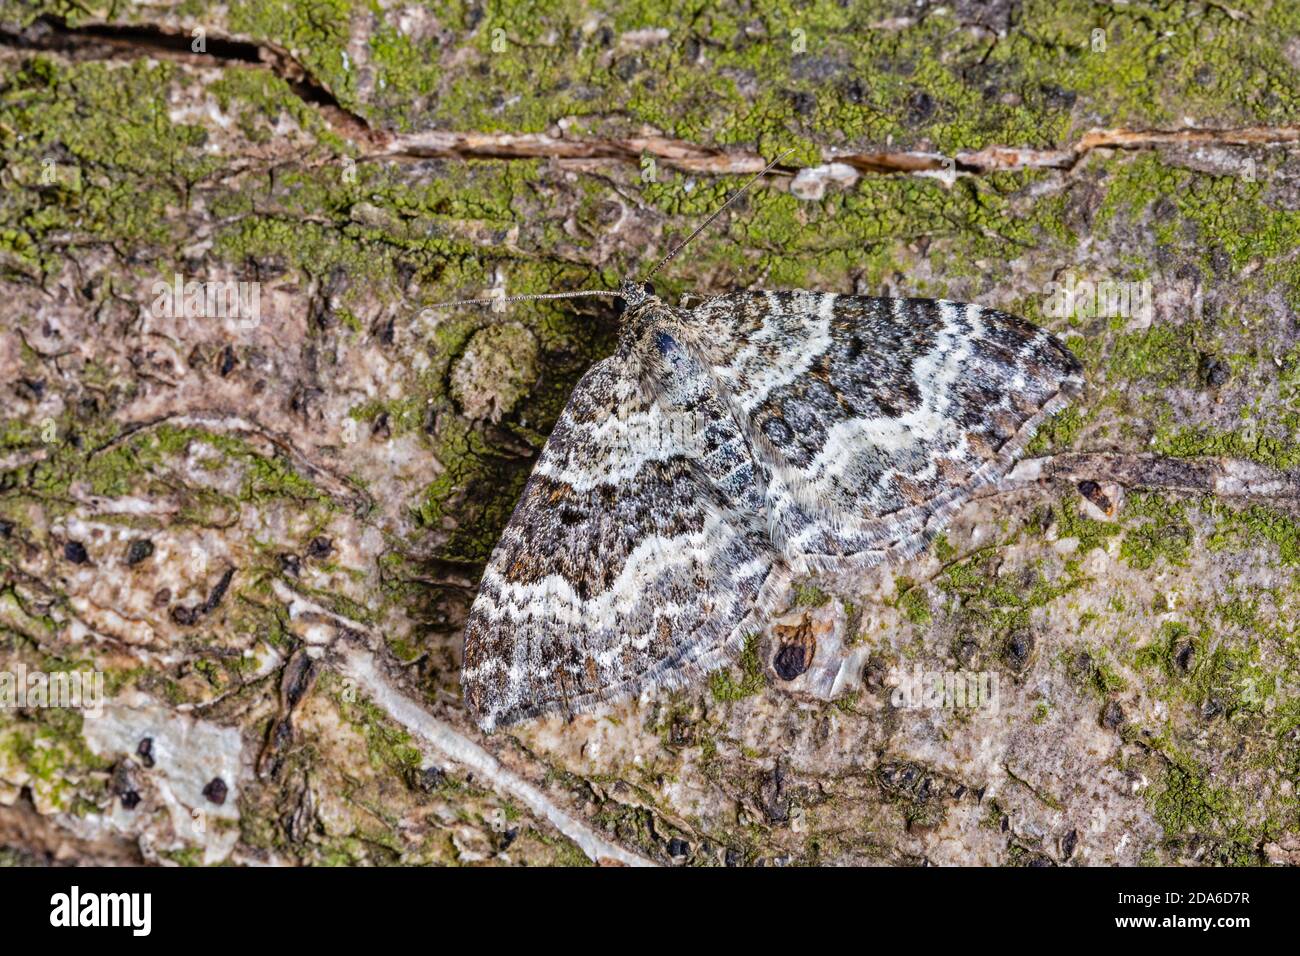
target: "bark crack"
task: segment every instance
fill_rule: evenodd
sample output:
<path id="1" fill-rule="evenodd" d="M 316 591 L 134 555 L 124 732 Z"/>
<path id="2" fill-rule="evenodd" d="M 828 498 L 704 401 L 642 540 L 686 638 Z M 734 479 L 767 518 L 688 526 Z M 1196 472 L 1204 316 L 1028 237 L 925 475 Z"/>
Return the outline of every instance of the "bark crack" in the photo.
<path id="1" fill-rule="evenodd" d="M 545 133 L 495 133 L 437 130 L 398 134 L 374 128 L 364 117 L 341 104 L 328 85 L 312 74 L 290 51 L 274 43 L 206 32 L 206 52 L 193 53 L 189 33 L 155 24 L 89 24 L 72 27 L 61 17 L 45 14 L 23 28 L 0 25 L 0 45 L 62 53 L 74 57 L 145 56 L 203 66 L 216 62 L 268 70 L 283 79 L 303 101 L 320 110 L 329 125 L 358 149 L 363 159 L 416 160 L 434 158 L 464 161 L 548 159 L 575 165 L 639 164 L 644 156 L 684 172 L 708 175 L 745 175 L 761 171 L 768 161 L 758 153 L 705 145 L 657 134 L 622 137 L 572 138 Z M 823 162 L 847 165 L 859 173 L 927 175 L 950 178 L 1024 169 L 1071 170 L 1094 150 L 1105 149 L 1133 151 L 1170 146 L 1278 146 L 1300 143 L 1300 125 L 1219 128 L 1133 129 L 1093 129 L 1060 149 L 997 144 L 949 154 L 929 150 L 823 151 Z M 773 172 L 788 179 L 805 167 L 780 163 Z"/>

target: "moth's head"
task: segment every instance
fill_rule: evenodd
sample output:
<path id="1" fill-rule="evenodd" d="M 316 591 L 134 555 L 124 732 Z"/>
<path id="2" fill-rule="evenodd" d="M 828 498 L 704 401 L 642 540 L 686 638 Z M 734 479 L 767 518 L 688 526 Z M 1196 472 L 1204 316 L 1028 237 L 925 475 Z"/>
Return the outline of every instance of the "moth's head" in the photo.
<path id="1" fill-rule="evenodd" d="M 656 298 L 653 285 L 648 282 L 640 283 L 630 279 L 624 279 L 619 286 L 616 302 L 616 307 L 620 315 L 637 308 Z"/>

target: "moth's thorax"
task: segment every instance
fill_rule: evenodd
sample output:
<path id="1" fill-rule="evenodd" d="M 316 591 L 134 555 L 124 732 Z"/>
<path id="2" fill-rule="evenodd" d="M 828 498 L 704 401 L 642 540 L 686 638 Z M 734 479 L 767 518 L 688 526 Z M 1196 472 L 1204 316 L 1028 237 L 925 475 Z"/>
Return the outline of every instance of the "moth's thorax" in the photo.
<path id="1" fill-rule="evenodd" d="M 657 353 L 662 353 L 666 335 L 679 342 L 690 334 L 687 326 L 679 312 L 668 306 L 657 297 L 643 294 L 642 300 L 635 305 L 629 304 L 623 313 L 620 331 L 620 351 L 648 356 Z"/>

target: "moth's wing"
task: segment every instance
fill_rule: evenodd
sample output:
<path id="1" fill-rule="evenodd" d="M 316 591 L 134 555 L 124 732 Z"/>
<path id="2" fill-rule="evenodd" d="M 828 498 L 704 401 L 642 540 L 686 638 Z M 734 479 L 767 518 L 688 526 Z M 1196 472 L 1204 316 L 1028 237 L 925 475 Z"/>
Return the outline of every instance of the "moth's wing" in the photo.
<path id="1" fill-rule="evenodd" d="M 1078 394 L 1083 384 L 1080 363 L 1055 336 L 1017 317 L 979 305 L 920 299 L 892 299 L 802 292 L 746 293 L 722 296 L 693 311 L 688 324 L 698 332 L 714 374 L 748 428 L 756 450 L 773 465 L 768 501 L 776 539 L 786 556 L 812 567 L 833 568 L 911 554 L 923 545 L 974 490 L 1003 476 L 1040 424 Z"/>
<path id="2" fill-rule="evenodd" d="M 761 516 L 738 514 L 693 466 L 692 424 L 649 394 L 617 355 L 594 366 L 578 384 L 547 443 L 485 571 L 466 629 L 462 683 L 467 705 L 484 729 L 553 711 L 571 713 L 654 686 L 678 686 L 720 665 L 742 647 L 752 613 L 763 610 L 780 584 Z"/>

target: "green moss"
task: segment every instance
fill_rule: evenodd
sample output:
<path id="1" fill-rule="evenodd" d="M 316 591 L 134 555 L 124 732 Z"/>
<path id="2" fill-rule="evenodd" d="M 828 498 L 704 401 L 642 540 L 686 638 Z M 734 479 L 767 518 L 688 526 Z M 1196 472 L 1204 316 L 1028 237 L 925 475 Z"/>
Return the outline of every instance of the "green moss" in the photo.
<path id="1" fill-rule="evenodd" d="M 1118 335 L 1114 338 L 1106 374 L 1113 380 L 1138 380 L 1155 387 L 1168 387 L 1190 383 L 1196 371 L 1199 355 L 1186 329 L 1163 325 L 1147 329 Z"/>
<path id="2" fill-rule="evenodd" d="M 1077 561 L 1067 561 L 1063 568 L 1049 576 L 1044 574 L 1041 567 L 1031 567 L 1016 576 L 998 574 L 1001 564 L 996 553 L 985 550 L 950 566 L 940 579 L 941 588 L 956 599 L 954 619 L 959 632 L 974 636 L 999 653 L 1007 651 L 1018 634 L 1032 630 L 1032 616 L 1035 609 L 1045 607 L 1089 582 Z"/>
<path id="3" fill-rule="evenodd" d="M 1174 428 L 1163 426 L 1158 428 L 1153 443 L 1153 449 L 1156 453 L 1172 457 L 1188 458 L 1205 457 L 1221 457 L 1251 460 L 1282 471 L 1292 470 L 1300 467 L 1300 446 L 1291 441 L 1244 430 L 1236 431 L 1223 431 L 1207 426 L 1185 426 Z"/>
<path id="4" fill-rule="evenodd" d="M 1149 791 L 1148 798 L 1155 819 L 1164 828 L 1167 838 L 1194 835 L 1211 839 L 1213 852 L 1209 861 L 1229 865 L 1259 865 L 1262 857 L 1258 848 L 1269 825 L 1247 823 L 1247 807 L 1230 789 L 1211 783 L 1204 769 L 1189 757 L 1176 754 L 1170 757 L 1163 780 Z"/>
<path id="5" fill-rule="evenodd" d="M 795 606 L 812 607 L 820 607 L 826 605 L 831 600 L 831 596 L 821 589 L 811 584 L 801 583 L 795 588 Z"/>
<path id="6" fill-rule="evenodd" d="M 233 32 L 261 39 L 273 39 L 293 51 L 303 65 L 346 106 L 355 103 L 355 73 L 347 66 L 346 54 L 353 8 L 349 0 L 232 0 L 227 11 L 229 26 Z"/>
<path id="7" fill-rule="evenodd" d="M 378 770 L 401 777 L 419 767 L 422 762 L 421 751 L 413 743 L 410 733 L 395 723 L 383 710 L 367 698 L 357 695 L 355 691 L 346 694 L 332 681 L 327 690 L 333 692 L 341 717 L 364 736 L 372 765 Z"/>
<path id="8" fill-rule="evenodd" d="M 1061 452 L 1071 448 L 1090 417 L 1079 406 L 1069 406 L 1046 421 L 1026 447 L 1026 456 L 1037 457 L 1052 452 Z"/>
<path id="9" fill-rule="evenodd" d="M 176 248 L 172 210 L 186 207 L 186 193 L 195 183 L 218 168 L 222 160 L 201 150 L 207 132 L 200 126 L 169 121 L 168 89 L 180 79 L 172 66 L 142 59 L 126 65 L 86 62 L 64 67 L 38 55 L 7 80 L 0 103 L 0 143 L 12 174 L 7 182 L 5 200 L 0 206 L 0 268 L 8 259 L 14 272 L 53 271 L 59 267 L 62 242 L 54 242 L 55 236 L 116 243 L 122 248 Z M 38 172 L 51 161 L 60 173 L 52 185 L 44 185 Z"/>
<path id="10" fill-rule="evenodd" d="M 288 116 L 313 140 L 320 142 L 336 153 L 348 153 L 347 143 L 330 129 L 317 109 L 310 106 L 296 94 L 285 80 L 266 70 L 260 69 L 231 67 L 206 88 L 215 97 L 223 112 L 233 113 L 244 136 L 253 143 L 266 143 L 283 134 L 279 127 L 281 116 Z"/>
<path id="11" fill-rule="evenodd" d="M 738 664 L 739 675 L 735 674 L 735 668 L 724 668 L 716 671 L 709 675 L 709 685 L 713 698 L 720 703 L 737 701 L 760 692 L 766 685 L 763 663 L 759 654 L 759 641 L 757 635 L 752 635 L 746 639 Z"/>
<path id="12" fill-rule="evenodd" d="M 1075 538 L 1079 541 L 1078 552 L 1083 555 L 1096 548 L 1106 548 L 1110 538 L 1121 533 L 1121 529 L 1115 524 L 1086 517 L 1080 513 L 1077 499 L 1070 498 L 1061 502 L 1053 511 L 1059 539 Z"/>
<path id="13" fill-rule="evenodd" d="M 1104 701 L 1127 688 L 1127 682 L 1110 659 L 1109 653 L 1105 647 L 1084 644 L 1078 649 L 1070 652 L 1062 651 L 1061 656 L 1064 660 L 1066 671 L 1072 681 L 1098 698 Z"/>
<path id="14" fill-rule="evenodd" d="M 1128 526 L 1120 550 L 1121 557 L 1131 566 L 1140 570 L 1147 570 L 1162 558 L 1172 565 L 1184 565 L 1187 561 L 1194 536 L 1192 527 L 1187 517 L 1185 504 L 1158 494 L 1139 493 L 1130 495 L 1126 500 L 1123 514 Z"/>
<path id="15" fill-rule="evenodd" d="M 900 611 L 907 620 L 920 627 L 927 626 L 932 620 L 932 614 L 928 598 L 923 588 L 907 577 L 900 577 L 896 583 L 897 596 L 895 602 Z"/>
<path id="16" fill-rule="evenodd" d="M 1262 542 L 1276 547 L 1280 564 L 1290 567 L 1300 566 L 1300 522 L 1285 512 L 1260 505 L 1253 505 L 1244 509 L 1232 510 L 1216 508 L 1217 520 L 1214 531 L 1207 543 L 1211 550 L 1238 550 L 1255 548 Z"/>
<path id="17" fill-rule="evenodd" d="M 1190 628 L 1184 623 L 1177 621 L 1167 621 L 1162 623 L 1155 639 L 1137 650 L 1134 655 L 1134 666 L 1140 669 L 1157 669 L 1172 677 L 1177 673 L 1175 659 L 1178 647 L 1190 639 Z"/>

